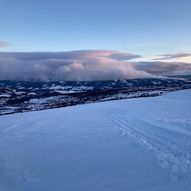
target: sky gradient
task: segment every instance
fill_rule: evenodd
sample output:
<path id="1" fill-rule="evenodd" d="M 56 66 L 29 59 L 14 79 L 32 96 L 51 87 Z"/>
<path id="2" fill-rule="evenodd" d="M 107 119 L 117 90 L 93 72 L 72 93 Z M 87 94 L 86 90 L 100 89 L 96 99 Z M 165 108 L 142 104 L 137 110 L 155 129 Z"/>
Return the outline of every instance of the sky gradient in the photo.
<path id="1" fill-rule="evenodd" d="M 0 52 L 2 52 L 0 59 L 0 78 L 6 77 L 11 67 L 4 66 L 4 63 L 12 63 L 8 66 L 12 66 L 13 59 L 15 63 L 19 62 L 20 55 L 12 52 L 22 52 L 22 56 L 31 51 L 31 56 L 38 56 L 34 52 L 39 53 L 37 62 L 41 63 L 42 59 L 42 52 L 53 56 L 52 60 L 59 59 L 58 52 L 62 52 L 62 55 L 74 54 L 70 61 L 81 62 L 84 64 L 84 59 L 77 59 L 79 51 L 86 50 L 86 54 L 90 53 L 91 57 L 93 51 L 103 51 L 93 59 L 99 59 L 103 65 L 102 53 L 107 52 L 114 51 L 121 55 L 126 53 L 139 56 L 131 59 L 131 62 L 147 62 L 158 63 L 160 62 L 183 63 L 182 65 L 191 63 L 191 0 L 94 0 L 0 0 Z M 111 59 L 111 65 L 116 62 L 115 70 L 121 70 L 119 66 L 119 62 L 123 62 L 123 64 L 129 64 L 129 59 L 109 58 L 104 56 L 105 59 Z M 33 63 L 34 58 L 31 58 L 29 66 Z M 90 78 L 83 74 L 82 79 Z M 14 54 L 2 54 L 5 52 L 11 52 Z M 61 58 L 64 59 L 63 64 L 66 65 L 66 58 Z M 29 59 L 23 61 L 28 64 Z M 126 70 L 120 74 L 123 76 Z M 46 66 L 49 66 L 49 59 Z M 91 60 L 94 64 L 96 60 Z M 128 71 L 128 75 L 133 76 Z M 113 76 L 117 77 L 118 73 Z M 145 70 L 142 72 L 149 72 Z"/>
<path id="2" fill-rule="evenodd" d="M 87 49 L 108 49 L 131 52 L 135 52 L 142 55 L 150 55 L 170 53 L 181 52 L 191 52 L 191 0 L 162 0 L 158 1 L 148 0 L 62 0 L 0 0 L 0 40 L 9 42 L 12 46 L 8 46 L 3 50 L 10 51 L 65 51 Z"/>

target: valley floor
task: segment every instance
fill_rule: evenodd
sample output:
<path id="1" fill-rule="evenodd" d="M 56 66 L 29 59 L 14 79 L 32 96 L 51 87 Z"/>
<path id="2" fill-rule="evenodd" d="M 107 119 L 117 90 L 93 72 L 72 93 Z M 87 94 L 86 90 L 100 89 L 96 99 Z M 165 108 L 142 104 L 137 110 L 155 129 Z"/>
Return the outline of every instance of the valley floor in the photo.
<path id="1" fill-rule="evenodd" d="M 0 117 L 0 190 L 5 191 L 116 191 L 191 191 L 191 94 L 191 90 L 185 90 L 164 95 L 158 97 L 133 99 L 89 104 L 57 109 L 16 114 Z"/>

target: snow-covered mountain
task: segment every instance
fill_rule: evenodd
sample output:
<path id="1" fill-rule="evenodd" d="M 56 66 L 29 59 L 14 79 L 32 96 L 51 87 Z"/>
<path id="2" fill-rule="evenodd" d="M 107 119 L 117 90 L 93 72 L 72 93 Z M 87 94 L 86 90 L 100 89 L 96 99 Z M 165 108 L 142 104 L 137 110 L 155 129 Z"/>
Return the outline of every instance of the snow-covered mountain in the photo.
<path id="1" fill-rule="evenodd" d="M 191 98 L 191 90 L 185 90 L 167 94 L 157 97 L 123 100 L 82 105 L 71 107 L 42 111 L 0 116 L 0 191 L 79 191 L 83 190 L 100 191 L 141 191 L 145 190 L 150 191 L 167 191 L 171 190 L 182 191 L 189 191 L 191 187 Z"/>
<path id="2" fill-rule="evenodd" d="M 181 76 L 181 77 L 160 78 L 146 79 L 119 80 L 113 81 L 101 81 L 79 82 L 78 81 L 70 82 L 36 82 L 26 81 L 28 82 L 20 81 L 0 81 L 0 115 L 21 112 L 55 108 L 69 106 L 79 104 L 102 101 L 132 98 L 139 97 L 157 96 L 170 91 L 185 89 L 191 88 L 191 79 L 189 76 L 185 77 Z"/>

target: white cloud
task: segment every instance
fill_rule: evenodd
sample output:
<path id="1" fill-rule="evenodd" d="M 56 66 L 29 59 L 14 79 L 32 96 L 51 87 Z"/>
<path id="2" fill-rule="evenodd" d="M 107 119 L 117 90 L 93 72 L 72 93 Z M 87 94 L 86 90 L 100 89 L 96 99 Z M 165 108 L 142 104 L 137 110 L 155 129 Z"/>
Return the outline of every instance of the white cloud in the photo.
<path id="1" fill-rule="evenodd" d="M 173 73 L 176 71 L 183 72 L 186 70 L 191 71 L 190 65 L 187 64 L 187 68 L 183 63 L 172 63 L 169 65 L 168 63 L 156 62 L 149 63 L 145 62 L 132 62 L 132 59 L 141 57 L 140 56 L 132 54 L 122 52 L 107 50 L 78 50 L 80 51 L 58 52 L 40 52 L 28 53 L 0 52 L 0 80 L 31 80 L 29 79 L 46 81 L 51 80 L 79 80 L 83 81 L 100 80 L 123 79 L 138 78 L 151 77 Z"/>
<path id="2" fill-rule="evenodd" d="M 0 41 L 0 48 L 2 48 L 10 46 L 10 43 L 6 41 Z"/>

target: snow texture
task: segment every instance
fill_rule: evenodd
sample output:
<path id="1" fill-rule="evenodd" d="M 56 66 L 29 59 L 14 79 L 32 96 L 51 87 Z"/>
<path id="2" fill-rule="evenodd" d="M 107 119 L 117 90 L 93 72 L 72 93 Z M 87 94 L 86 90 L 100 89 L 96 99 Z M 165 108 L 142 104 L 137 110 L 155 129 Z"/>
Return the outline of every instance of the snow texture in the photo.
<path id="1" fill-rule="evenodd" d="M 191 89 L 182 91 L 171 93 L 158 97 L 133 99 L 81 105 L 65 108 L 41 111 L 16 114 L 0 117 L 0 191 L 83 191 L 87 190 L 96 191 L 172 191 L 191 191 L 191 106 Z"/>

